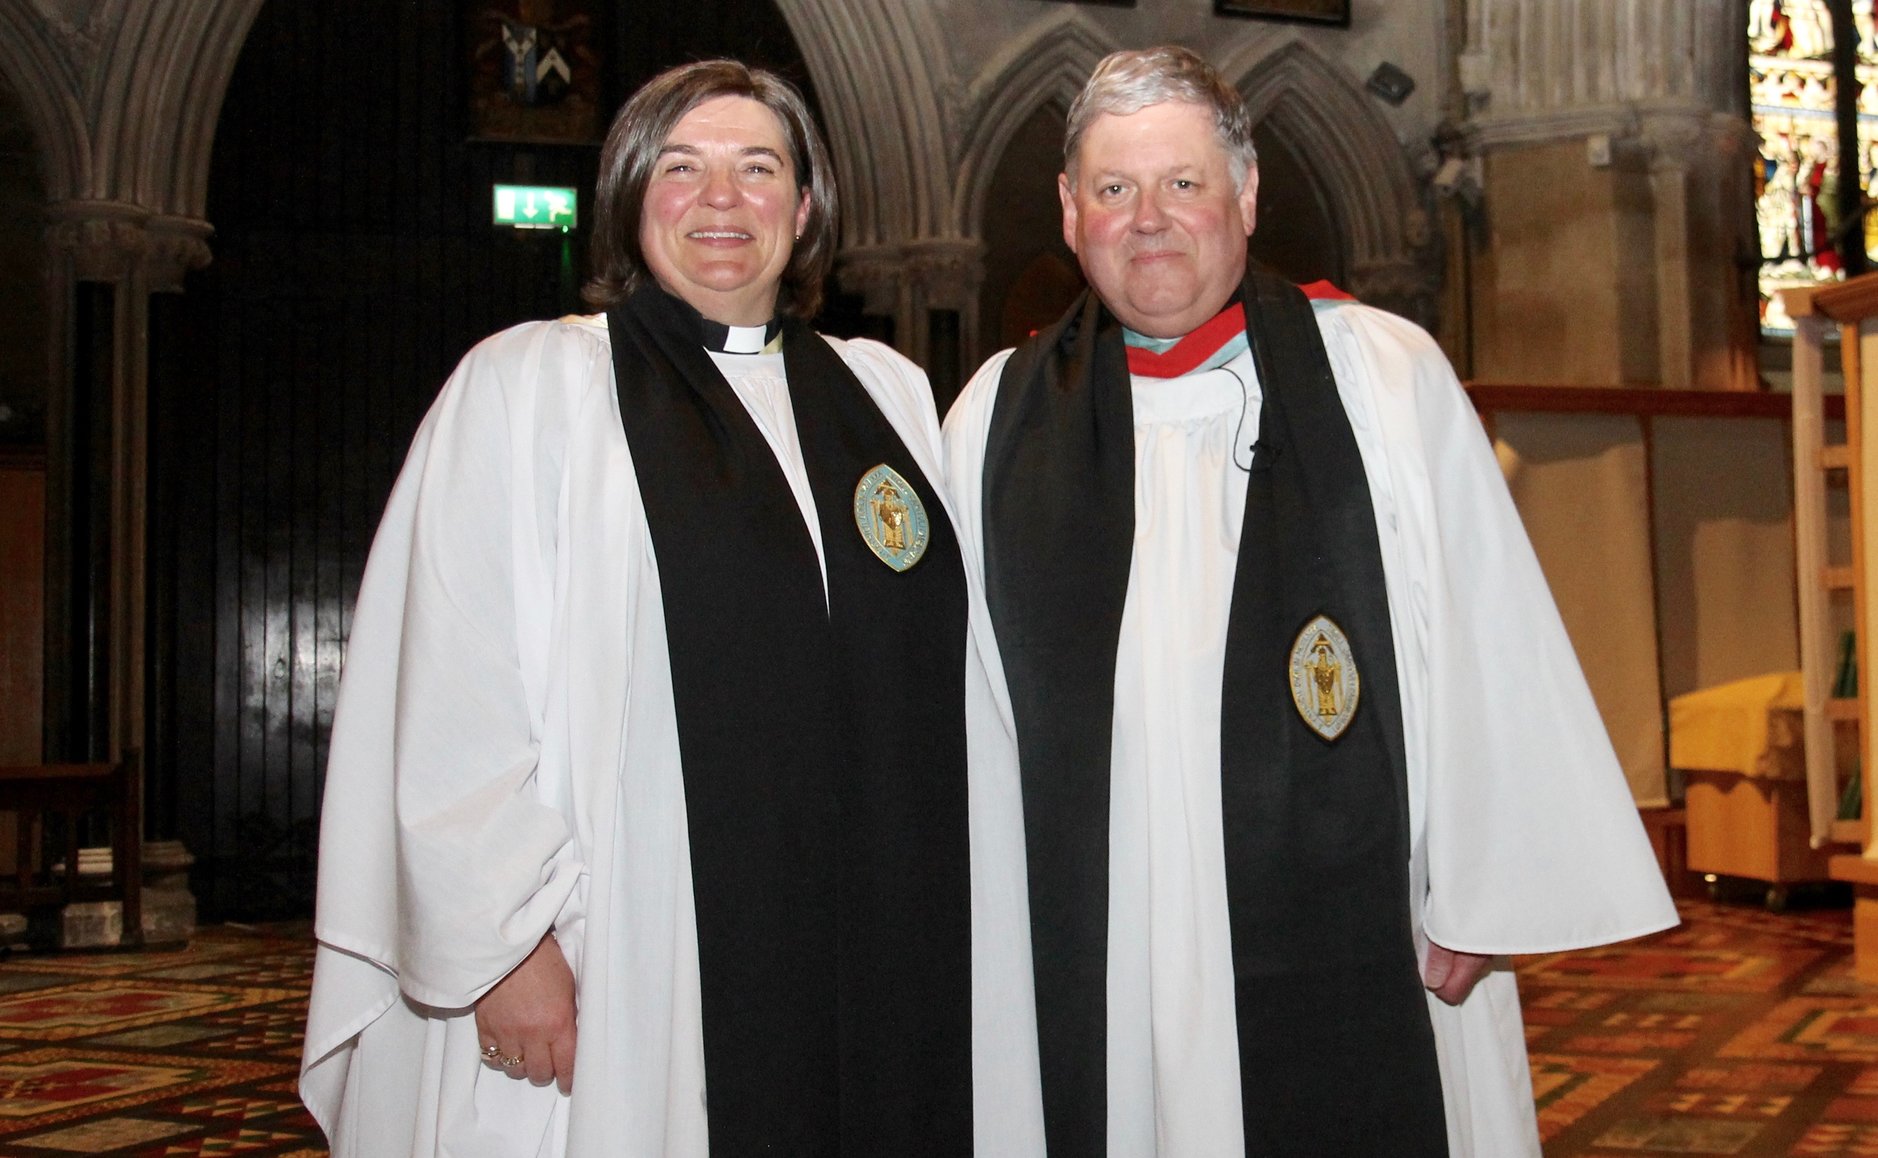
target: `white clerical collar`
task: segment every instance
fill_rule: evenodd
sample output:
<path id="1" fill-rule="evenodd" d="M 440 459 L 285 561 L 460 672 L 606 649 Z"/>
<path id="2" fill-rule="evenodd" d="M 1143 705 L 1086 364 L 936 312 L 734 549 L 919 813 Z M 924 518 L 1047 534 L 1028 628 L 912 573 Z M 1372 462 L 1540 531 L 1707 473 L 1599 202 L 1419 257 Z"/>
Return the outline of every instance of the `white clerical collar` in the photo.
<path id="1" fill-rule="evenodd" d="M 733 354 L 753 354 L 762 353 L 769 340 L 767 327 L 763 326 L 748 327 L 728 325 L 721 352 Z"/>

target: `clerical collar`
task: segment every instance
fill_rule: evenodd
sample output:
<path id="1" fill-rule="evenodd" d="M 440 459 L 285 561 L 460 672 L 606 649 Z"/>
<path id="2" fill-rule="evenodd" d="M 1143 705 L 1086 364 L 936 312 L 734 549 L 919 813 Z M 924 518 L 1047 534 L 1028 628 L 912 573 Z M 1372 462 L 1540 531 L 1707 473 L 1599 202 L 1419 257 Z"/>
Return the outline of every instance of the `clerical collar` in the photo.
<path id="1" fill-rule="evenodd" d="M 1167 339 L 1154 338 L 1123 327 L 1127 361 L 1132 375 L 1160 378 L 1172 378 L 1195 372 L 1217 369 L 1245 352 L 1248 347 L 1243 306 L 1236 295 L 1222 311 L 1183 337 Z"/>
<path id="2" fill-rule="evenodd" d="M 780 317 L 774 317 L 764 326 L 731 326 L 706 318 L 691 305 L 675 295 L 667 294 L 685 316 L 693 321 L 697 342 L 712 352 L 734 354 L 766 354 L 780 352 L 782 347 L 782 323 Z"/>
<path id="3" fill-rule="evenodd" d="M 711 351 L 731 354 L 778 354 L 782 348 L 781 322 L 773 318 L 767 325 L 758 327 L 727 326 L 704 320 L 706 330 L 704 343 Z"/>

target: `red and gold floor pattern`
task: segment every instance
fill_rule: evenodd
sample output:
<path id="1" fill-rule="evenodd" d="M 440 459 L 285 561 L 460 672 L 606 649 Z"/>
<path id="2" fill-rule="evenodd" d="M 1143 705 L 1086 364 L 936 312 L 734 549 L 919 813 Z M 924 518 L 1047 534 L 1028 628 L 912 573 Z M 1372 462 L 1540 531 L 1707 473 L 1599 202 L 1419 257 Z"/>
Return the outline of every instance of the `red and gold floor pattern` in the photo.
<path id="1" fill-rule="evenodd" d="M 138 1156 L 324 1156 L 323 1138 L 294 1093 L 312 947 L 303 926 L 261 930 L 205 929 L 187 949 L 158 952 L 15 956 L 0 962 L 0 1155 L 28 1158 L 104 1154 Z"/>
<path id="2" fill-rule="evenodd" d="M 1713 1155 L 1878 1158 L 1878 987 L 1861 986 L 1850 975 L 1850 914 L 1840 909 L 1777 915 L 1746 906 L 1684 902 L 1685 926 L 1639 942 L 1593 951 L 1526 959 L 1519 966 L 1538 1115 L 1547 1158 L 1636 1158 Z M 310 1157 L 326 1153 L 321 1136 L 293 1092 L 312 949 L 303 927 L 204 930 L 187 950 L 130 954 L 23 956 L 0 961 L 0 1155 L 40 1158 L 101 1154 L 154 1158 L 225 1155 Z"/>
<path id="3" fill-rule="evenodd" d="M 1775 915 L 1753 907 L 1684 901 L 1685 925 L 1651 938 L 1598 950 L 1522 960 L 1519 973 L 1540 1123 L 1548 1158 L 1643 1158 L 1672 1155 L 1878 1157 L 1878 988 L 1861 986 L 1852 978 L 1850 915 L 1840 908 Z"/>

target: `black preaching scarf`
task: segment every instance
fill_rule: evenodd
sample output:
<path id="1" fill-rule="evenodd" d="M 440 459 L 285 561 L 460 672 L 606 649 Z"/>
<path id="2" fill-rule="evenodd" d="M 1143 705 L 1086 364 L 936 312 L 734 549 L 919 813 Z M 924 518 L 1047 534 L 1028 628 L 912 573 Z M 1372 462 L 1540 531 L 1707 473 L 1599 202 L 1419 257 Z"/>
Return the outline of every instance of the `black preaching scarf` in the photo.
<path id="1" fill-rule="evenodd" d="M 967 608 L 961 555 L 936 490 L 849 368 L 801 321 L 783 322 L 784 367 L 826 553 L 827 602 L 810 532 L 774 452 L 700 343 L 709 326 L 687 305 L 651 286 L 607 313 L 620 407 L 647 516 L 663 595 L 684 781 L 700 962 L 707 1107 L 713 1155 L 965 1155 L 972 1149 L 969 865 L 964 708 Z M 932 536 L 923 558 L 903 574 L 890 569 L 865 544 L 853 518 L 857 482 L 883 462 L 909 481 L 927 510 Z"/>
<path id="2" fill-rule="evenodd" d="M 1254 271 L 1241 296 L 1263 394 L 1226 640 L 1221 732 L 1222 810 L 1247 1155 L 1431 1158 L 1447 1154 L 1441 1085 L 1410 925 L 1408 814 L 1402 724 L 1387 595 L 1367 478 L 1310 304 L 1293 285 Z M 1065 318 L 1015 353 L 1003 372 L 986 445 L 984 513 L 988 594 L 1013 701 L 1020 752 L 1047 1141 L 1052 1157 L 1102 1155 L 1106 1147 L 1106 999 L 1110 778 L 1116 651 L 1133 555 L 1135 446 L 1131 389 L 1120 324 L 1088 293 Z M 1302 720 L 1289 683 L 1294 639 L 1320 614 L 1342 627 L 1361 677 L 1360 703 L 1346 731 L 1328 742 Z"/>

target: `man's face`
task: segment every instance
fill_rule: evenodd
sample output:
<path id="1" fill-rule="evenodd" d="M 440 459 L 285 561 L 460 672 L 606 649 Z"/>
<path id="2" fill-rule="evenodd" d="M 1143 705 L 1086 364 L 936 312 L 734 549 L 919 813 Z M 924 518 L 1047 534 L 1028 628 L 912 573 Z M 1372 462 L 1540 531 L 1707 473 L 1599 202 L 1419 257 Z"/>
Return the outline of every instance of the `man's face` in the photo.
<path id="1" fill-rule="evenodd" d="M 1227 154 L 1218 140 L 1211 111 L 1200 103 L 1164 102 L 1127 115 L 1103 114 L 1089 124 L 1080 142 L 1076 183 L 1059 175 L 1065 241 L 1077 255 L 1086 277 L 1104 302 L 1128 328 L 1156 338 L 1183 336 L 1220 311 L 1244 278 L 1247 242 L 1255 225 L 1257 174 L 1249 171 L 1243 189 L 1234 189 Z"/>

